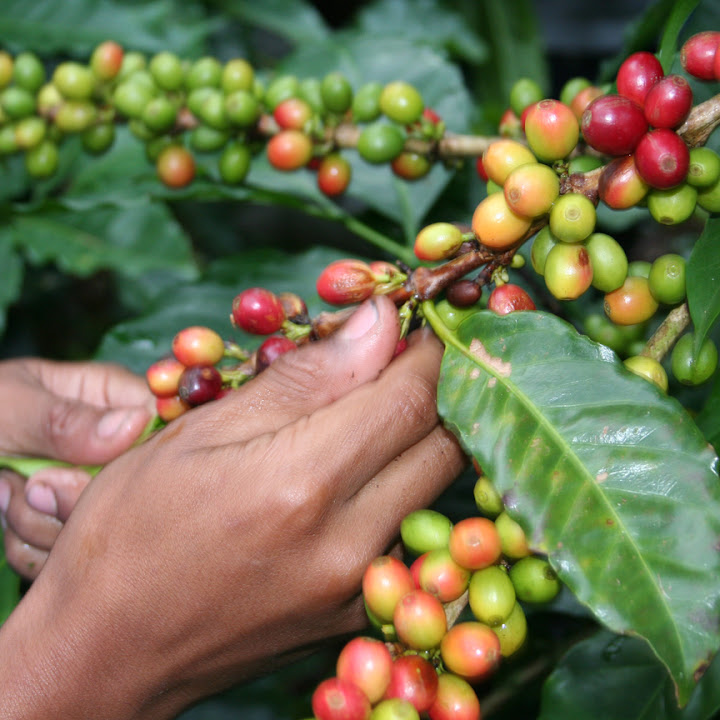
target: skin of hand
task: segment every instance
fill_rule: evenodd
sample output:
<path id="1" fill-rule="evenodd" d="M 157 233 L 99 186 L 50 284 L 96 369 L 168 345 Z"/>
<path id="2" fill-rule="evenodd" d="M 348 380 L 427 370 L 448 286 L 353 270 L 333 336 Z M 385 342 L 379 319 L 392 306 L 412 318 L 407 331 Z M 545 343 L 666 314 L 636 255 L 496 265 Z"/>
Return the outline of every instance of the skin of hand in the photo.
<path id="1" fill-rule="evenodd" d="M 0 362 L 0 392 L 5 399 L 0 415 L 0 454 L 50 458 L 80 465 L 104 464 L 128 449 L 141 433 L 152 416 L 152 396 L 145 381 L 122 367 L 110 364 L 56 362 L 32 358 Z M 90 478 L 89 473 L 73 468 L 44 468 L 26 479 L 8 470 L 0 470 L 0 520 L 2 524 L 6 558 L 13 569 L 27 579 L 34 579 L 43 566 L 59 532 Z"/>
<path id="2" fill-rule="evenodd" d="M 373 557 L 398 550 L 399 526 L 406 513 L 430 505 L 461 471 L 467 460 L 455 439 L 437 420 L 436 391 L 442 346 L 429 330 L 414 333 L 406 350 L 391 361 L 400 330 L 393 303 L 381 296 L 364 304 L 334 336 L 284 355 L 254 380 L 226 397 L 190 411 L 104 468 L 86 489 L 56 543 L 42 573 L 0 631 L 0 691 L 7 720 L 43 718 L 170 718 L 198 699 L 305 654 L 324 640 L 366 627 L 361 595 L 361 577 Z"/>

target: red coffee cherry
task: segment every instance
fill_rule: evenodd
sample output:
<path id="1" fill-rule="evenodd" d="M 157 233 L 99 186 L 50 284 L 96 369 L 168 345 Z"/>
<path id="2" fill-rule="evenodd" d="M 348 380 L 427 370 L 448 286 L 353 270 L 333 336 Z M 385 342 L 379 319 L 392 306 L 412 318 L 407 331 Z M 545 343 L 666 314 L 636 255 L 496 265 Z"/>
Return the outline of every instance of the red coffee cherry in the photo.
<path id="1" fill-rule="evenodd" d="M 170 422 L 191 409 L 191 406 L 177 395 L 169 397 L 156 398 L 156 410 L 160 419 L 166 422 Z"/>
<path id="2" fill-rule="evenodd" d="M 517 138 L 521 133 L 522 129 L 521 120 L 510 107 L 502 115 L 498 125 L 498 134 L 507 138 Z"/>
<path id="3" fill-rule="evenodd" d="M 650 187 L 638 172 L 633 154 L 621 158 L 617 158 L 606 165 L 602 172 L 599 182 L 599 197 L 605 204 L 614 209 L 625 209 L 637 205 L 649 192 Z"/>
<path id="4" fill-rule="evenodd" d="M 479 701 L 472 687 L 468 682 L 456 675 L 447 672 L 440 675 L 438 679 L 438 687 L 435 701 L 428 711 L 429 720 L 480 720 L 481 714 Z"/>
<path id="5" fill-rule="evenodd" d="M 445 547 L 432 550 L 425 554 L 423 563 L 419 569 L 418 579 L 420 588 L 435 596 L 443 603 L 449 602 L 460 597 L 467 589 L 470 578 L 470 572 L 456 563 L 452 558 L 448 549 Z"/>
<path id="6" fill-rule="evenodd" d="M 214 399 L 222 388 L 222 379 L 218 370 L 212 366 L 193 366 L 185 369 L 180 378 L 178 386 L 178 396 L 192 406 L 200 405 Z"/>
<path id="7" fill-rule="evenodd" d="M 553 169 L 546 165 L 539 163 L 530 163 L 514 169 L 508 176 L 505 182 L 503 190 L 505 198 L 510 208 L 517 214 L 527 217 L 537 217 L 548 213 L 559 194 L 559 178 Z"/>
<path id="8" fill-rule="evenodd" d="M 151 392 L 157 397 L 171 397 L 177 394 L 179 379 L 186 367 L 174 357 L 166 357 L 150 365 L 146 371 L 146 378 Z"/>
<path id="9" fill-rule="evenodd" d="M 269 161 L 276 169 L 286 171 L 294 171 L 308 164 L 312 156 L 313 144 L 309 136 L 298 130 L 283 130 L 270 139 L 267 145 L 267 156 Z"/>
<path id="10" fill-rule="evenodd" d="M 370 267 L 362 261 L 353 259 L 345 259 L 332 262 L 324 269 L 318 278 L 316 288 L 319 296 L 326 302 L 336 305 L 344 305 L 362 302 L 372 295 L 377 283 L 375 276 Z"/>
<path id="11" fill-rule="evenodd" d="M 411 703 L 419 713 L 427 712 L 436 700 L 438 686 L 438 675 L 432 664 L 425 659 L 417 655 L 407 655 L 396 658 L 392 665 L 391 679 L 384 696 L 386 699 L 397 698 Z"/>
<path id="12" fill-rule="evenodd" d="M 306 125 L 312 117 L 313 111 L 309 104 L 303 99 L 296 97 L 292 97 L 281 101 L 275 108 L 273 112 L 273 116 L 280 128 L 285 129 L 303 130 Z"/>
<path id="13" fill-rule="evenodd" d="M 417 650 L 429 650 L 438 646 L 447 630 L 447 621 L 442 604 L 438 598 L 424 590 L 418 589 L 407 593 L 400 598 L 395 607 L 392 621 L 399 639 L 408 646 Z"/>
<path id="14" fill-rule="evenodd" d="M 339 654 L 336 666 L 336 673 L 338 678 L 352 683 L 362 690 L 367 697 L 371 704 L 375 704 L 384 696 L 390 682 L 393 671 L 393 661 L 389 651 L 382 641 L 369 637 L 356 637 L 348 642 Z"/>
<path id="15" fill-rule="evenodd" d="M 194 179 L 195 173 L 195 162 L 191 153 L 183 147 L 176 145 L 170 145 L 163 150 L 159 155 L 156 164 L 156 168 L 159 179 L 167 186 L 173 188 L 181 188 L 187 186 Z"/>
<path id="16" fill-rule="evenodd" d="M 442 660 L 447 669 L 471 682 L 475 682 L 487 677 L 496 670 L 500 662 L 501 655 L 499 639 L 492 629 L 486 625 L 478 622 L 465 622 L 457 624 L 450 629 L 442 640 L 441 649 Z"/>
<path id="17" fill-rule="evenodd" d="M 689 166 L 689 151 L 683 139 L 672 130 L 662 128 L 646 133 L 640 141 L 634 153 L 637 170 L 644 180 L 652 187 L 662 189 L 673 187 L 684 181 L 687 175 Z"/>
<path id="18" fill-rule="evenodd" d="M 393 173 L 397 176 L 405 180 L 410 181 L 418 180 L 426 176 L 429 172 L 432 166 L 430 160 L 424 155 L 411 152 L 402 152 L 391 161 L 391 168 Z"/>
<path id="19" fill-rule="evenodd" d="M 701 80 L 711 80 L 715 79 L 714 65 L 720 40 L 720 31 L 706 31 L 694 35 L 687 40 L 681 48 L 680 57 L 683 69 L 689 74 Z"/>
<path id="20" fill-rule="evenodd" d="M 586 109 L 595 99 L 604 95 L 605 94 L 600 87 L 591 85 L 579 91 L 573 99 L 570 104 L 571 109 L 580 123 L 580 121 Z"/>
<path id="21" fill-rule="evenodd" d="M 371 711 L 370 702 L 359 687 L 349 682 L 336 677 L 321 682 L 313 693 L 312 700 L 312 710 L 317 720 L 367 720 Z"/>
<path id="22" fill-rule="evenodd" d="M 259 373 L 269 366 L 281 355 L 297 349 L 297 344 L 285 336 L 271 336 L 264 341 L 257 350 L 256 357 L 256 371 Z"/>
<path id="23" fill-rule="evenodd" d="M 604 304 L 604 310 L 609 319 L 617 325 L 633 325 L 647 321 L 654 315 L 658 308 L 658 304 L 649 289 L 649 282 L 646 277 L 629 275 L 621 287 L 605 295 Z"/>
<path id="24" fill-rule="evenodd" d="M 641 51 L 632 54 L 622 63 L 618 71 L 616 81 L 618 93 L 630 99 L 641 107 L 645 104 L 647 95 L 651 89 L 664 75 L 662 67 L 658 59 L 651 52 Z"/>
<path id="25" fill-rule="evenodd" d="M 535 310 L 536 307 L 533 301 L 524 289 L 514 284 L 507 283 L 498 286 L 493 290 L 488 299 L 488 309 L 500 315 L 505 315 L 517 311 L 526 311 Z"/>
<path id="26" fill-rule="evenodd" d="M 319 189 L 327 196 L 334 197 L 343 194 L 350 183 L 352 171 L 350 163 L 341 155 L 337 153 L 333 153 L 324 157 L 320 162 L 317 172 L 317 181 Z"/>
<path id="27" fill-rule="evenodd" d="M 604 95 L 591 102 L 583 113 L 581 125 L 584 138 L 592 147 L 602 153 L 613 156 L 627 155 L 632 152 L 649 127 L 641 108 L 631 100 L 621 95 Z"/>
<path id="28" fill-rule="evenodd" d="M 398 603 L 403 596 L 416 589 L 409 570 L 402 562 L 391 556 L 379 556 L 369 565 L 363 576 L 362 587 L 365 602 L 370 611 L 382 622 L 389 623 L 393 621 L 393 614 Z"/>
<path id="29" fill-rule="evenodd" d="M 669 75 L 657 82 L 647 95 L 644 109 L 645 115 L 650 125 L 656 128 L 675 128 L 681 125 L 687 117 L 692 107 L 693 97 L 692 89 L 686 79 L 679 75 Z"/>
<path id="30" fill-rule="evenodd" d="M 557 100 L 551 99 L 545 99 L 529 107 L 525 122 L 525 131 L 529 147 L 537 157 L 546 162 L 551 162 L 565 158 L 576 147 L 579 136 L 579 127 L 577 119 L 570 108 Z"/>
<path id="31" fill-rule="evenodd" d="M 124 52 L 122 46 L 115 42 L 111 41 L 106 41 L 97 46 L 91 55 L 90 66 L 96 77 L 102 80 L 110 80 L 116 77 L 120 70 L 122 63 Z"/>
<path id="32" fill-rule="evenodd" d="M 478 517 L 462 519 L 452 527 L 448 546 L 453 560 L 461 566 L 470 570 L 478 570 L 493 564 L 499 559 L 501 552 L 500 538 L 495 523 L 486 518 Z"/>
<path id="33" fill-rule="evenodd" d="M 212 329 L 202 326 L 190 326 L 177 333 L 172 342 L 172 350 L 177 360 L 186 367 L 197 365 L 214 365 L 222 359 L 224 352 L 224 343 L 221 337 Z"/>
<path id="34" fill-rule="evenodd" d="M 231 319 L 236 326 L 249 333 L 260 335 L 269 335 L 280 330 L 285 319 L 285 313 L 281 302 L 275 294 L 263 288 L 256 287 L 244 290 L 233 299 Z"/>

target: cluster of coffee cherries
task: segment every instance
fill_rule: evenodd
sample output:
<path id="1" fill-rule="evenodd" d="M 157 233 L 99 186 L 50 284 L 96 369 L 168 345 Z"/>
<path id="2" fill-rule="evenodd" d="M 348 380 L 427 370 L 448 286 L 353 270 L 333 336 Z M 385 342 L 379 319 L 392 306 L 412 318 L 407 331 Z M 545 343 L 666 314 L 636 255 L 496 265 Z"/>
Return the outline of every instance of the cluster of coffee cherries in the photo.
<path id="1" fill-rule="evenodd" d="M 420 716 L 436 720 L 479 720 L 482 711 L 474 688 L 495 673 L 502 659 L 511 656 L 522 647 L 528 631 L 523 603 L 550 603 L 562 586 L 546 559 L 530 552 L 524 530 L 507 514 L 500 494 L 474 461 L 479 474 L 474 490 L 475 503 L 481 514 L 452 523 L 445 515 L 430 509 L 417 510 L 404 518 L 400 533 L 410 564 L 388 555 L 375 558 L 364 573 L 362 588 L 368 618 L 381 639 L 371 635 L 353 638 L 342 649 L 337 659 L 335 676 L 320 683 L 312 696 L 314 720 L 419 720 Z"/>
<path id="2" fill-rule="evenodd" d="M 267 159 L 275 168 L 288 171 L 306 167 L 316 170 L 318 187 L 329 196 L 341 195 L 350 183 L 351 165 L 341 153 L 335 136 L 338 125 L 354 123 L 361 128 L 355 143 L 359 154 L 370 163 L 390 163 L 395 174 L 409 180 L 425 176 L 432 165 L 428 157 L 403 150 L 407 138 L 437 139 L 444 133 L 444 122 L 429 108 L 425 107 L 420 93 L 409 83 L 398 81 L 385 84 L 367 83 L 355 91 L 342 73 L 330 73 L 321 79 L 282 75 L 264 85 L 246 59 L 236 58 L 223 63 L 209 56 L 191 62 L 165 50 L 150 57 L 138 52 L 128 52 L 111 40 L 96 46 L 87 65 L 73 61 L 59 63 L 50 76 L 40 58 L 29 51 L 14 56 L 0 50 L 0 155 L 24 151 L 27 173 L 37 178 L 51 177 L 59 165 L 58 145 L 66 136 L 81 135 L 83 148 L 92 153 L 101 153 L 113 146 L 116 122 L 127 122 L 133 135 L 145 143 L 147 156 L 156 166 L 160 179 L 171 188 L 185 187 L 196 175 L 195 153 L 217 153 L 217 170 L 223 182 L 233 185 L 244 181 L 254 155 L 266 146 Z"/>

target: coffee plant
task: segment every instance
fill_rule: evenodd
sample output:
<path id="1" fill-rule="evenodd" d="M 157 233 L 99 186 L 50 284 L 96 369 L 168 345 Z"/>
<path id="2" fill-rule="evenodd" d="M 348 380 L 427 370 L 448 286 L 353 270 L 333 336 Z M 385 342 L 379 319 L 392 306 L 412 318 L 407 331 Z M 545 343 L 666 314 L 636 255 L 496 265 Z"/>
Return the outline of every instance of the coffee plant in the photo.
<path id="1" fill-rule="evenodd" d="M 200 1 L 179 6 L 112 3 L 113 25 L 92 2 L 40 3 L 34 27 L 20 2 L 10 1 L 0 49 L 0 311 L 0 330 L 23 351 L 18 325 L 36 303 L 55 321 L 52 296 L 68 288 L 88 294 L 100 278 L 102 301 L 114 304 L 99 328 L 96 358 L 120 361 L 145 375 L 158 404 L 152 431 L 252 380 L 283 354 L 330 335 L 370 296 L 387 294 L 400 310 L 400 354 L 412 329 L 428 324 L 445 346 L 437 397 L 438 413 L 472 459 L 467 472 L 435 507 L 413 512 L 401 524 L 405 563 L 390 555 L 375 558 L 362 579 L 369 631 L 313 659 L 227 695 L 241 716 L 265 693 L 279 716 L 325 720 L 472 720 L 482 717 L 705 719 L 720 713 L 720 555 L 718 315 L 720 304 L 720 17 L 711 0 L 659 1 L 630 29 L 623 54 L 592 79 L 573 73 L 552 93 L 537 47 L 516 52 L 512 34 L 532 13 L 524 2 L 518 20 L 492 3 L 377 2 L 358 12 L 352 29 L 332 32 L 304 2 L 218 3 L 237 38 L 214 28 Z M 280 61 L 263 62 L 251 39 L 257 30 L 285 37 L 295 48 Z M 0 611 L 7 616 L 23 589 L 5 566 L 0 567 Z M 74 15 L 89 31 L 65 38 L 53 21 Z M 36 458 L 2 458 L 2 463 L 26 474 L 46 462 Z M 278 704 L 277 689 L 291 683 L 293 700 Z M 57 355 L 87 354 L 91 348 L 69 346 Z M 203 43 L 215 31 L 216 55 Z"/>

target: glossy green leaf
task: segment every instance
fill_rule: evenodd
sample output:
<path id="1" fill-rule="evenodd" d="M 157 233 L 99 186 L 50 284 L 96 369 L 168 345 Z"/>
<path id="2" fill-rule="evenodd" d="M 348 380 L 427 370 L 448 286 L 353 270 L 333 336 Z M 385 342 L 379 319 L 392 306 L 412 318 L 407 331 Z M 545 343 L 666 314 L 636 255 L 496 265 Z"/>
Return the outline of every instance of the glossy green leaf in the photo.
<path id="1" fill-rule="evenodd" d="M 446 344 L 438 394 L 439 414 L 502 492 L 508 509 L 526 529 L 532 548 L 548 554 L 560 577 L 601 622 L 614 631 L 643 636 L 672 674 L 682 703 L 687 702 L 696 675 L 720 646 L 718 611 L 720 604 L 720 484 L 716 472 L 717 458 L 690 417 L 677 401 L 661 393 L 655 386 L 627 371 L 612 352 L 581 335 L 558 317 L 542 313 L 516 313 L 503 317 L 482 311 L 461 324 L 455 335 L 448 332 L 430 308 L 431 322 Z"/>
<path id="2" fill-rule="evenodd" d="M 707 395 L 704 405 L 696 417 L 696 422 L 708 441 L 715 447 L 716 452 L 720 453 L 720 373 L 716 373 L 716 377 L 711 389 Z"/>
<path id="3" fill-rule="evenodd" d="M 9 306 L 18 299 L 22 288 L 23 272 L 22 260 L 15 250 L 12 240 L 12 234 L 8 226 L 0 226 L 0 271 L 1 275 L 0 284 L 0 336 L 4 333 L 6 325 L 6 313 Z"/>
<path id="4" fill-rule="evenodd" d="M 677 44 L 680 32 L 688 18 L 698 5 L 701 0 L 675 0 L 670 15 L 667 19 L 665 25 L 659 48 L 658 57 L 666 74 L 670 72 L 671 65 L 678 50 Z"/>
<path id="5" fill-rule="evenodd" d="M 720 218 L 709 218 L 701 235 L 695 244 L 687 266 L 687 301 L 695 332 L 695 353 L 697 353 L 708 333 L 720 316 L 720 251 Z"/>
<path id="6" fill-rule="evenodd" d="M 646 644 L 635 638 L 619 636 L 603 631 L 577 645 L 567 653 L 545 683 L 539 720 L 604 720 L 620 718 L 624 720 L 706 720 L 720 710 L 720 660 L 715 660 L 702 679 L 685 708 L 678 708 L 673 685 L 665 670 Z"/>
<path id="7" fill-rule="evenodd" d="M 7 563 L 4 552 L 4 546 L 2 529 L 0 527 L 0 626 L 12 611 L 19 601 L 20 581 L 19 576 L 12 571 Z"/>

